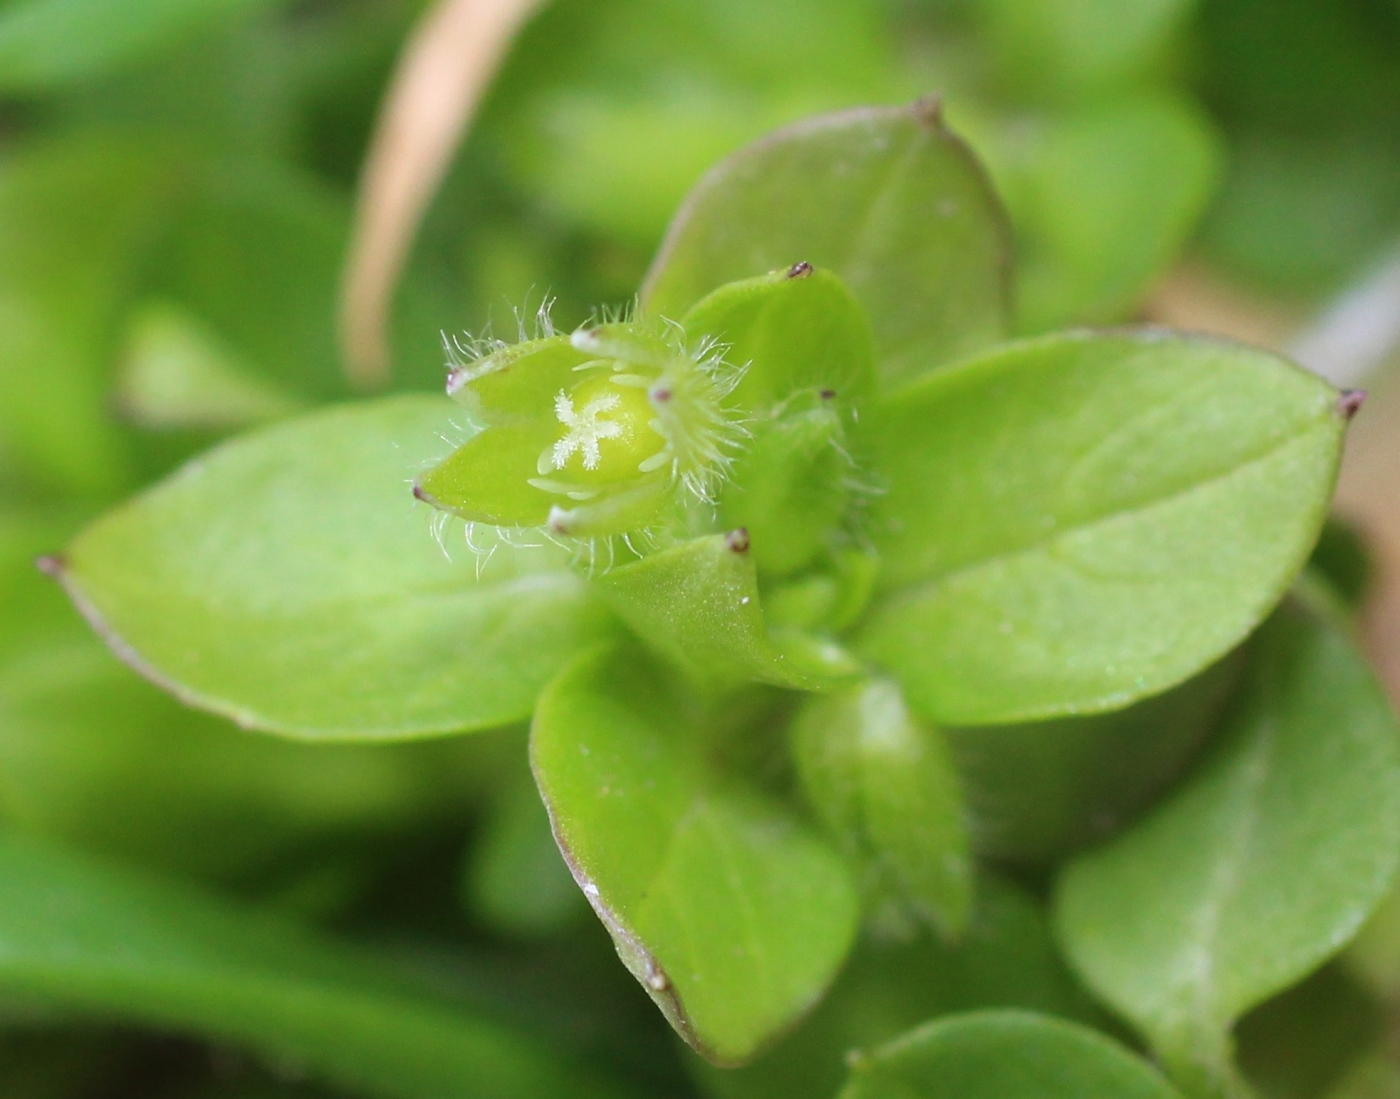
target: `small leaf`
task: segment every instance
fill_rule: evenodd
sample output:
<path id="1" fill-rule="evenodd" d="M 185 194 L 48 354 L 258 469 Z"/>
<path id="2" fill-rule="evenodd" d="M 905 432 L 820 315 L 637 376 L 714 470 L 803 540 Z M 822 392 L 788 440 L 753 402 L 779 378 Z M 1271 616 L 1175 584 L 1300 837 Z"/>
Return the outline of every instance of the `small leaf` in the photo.
<path id="1" fill-rule="evenodd" d="M 1107 846 L 1072 862 L 1060 881 L 1056 920 L 1071 961 L 1097 993 L 1139 1028 L 1183 1085 L 1203 1095 L 1230 1094 L 1229 1030 L 1243 1012 L 1299 980 L 1344 946 L 1384 896 L 1400 863 L 1400 732 L 1380 687 L 1344 635 L 1320 613 L 1290 602 L 1263 628 L 1255 642 L 1247 680 L 1218 748 L 1187 784 L 1140 823 Z"/>
<path id="2" fill-rule="evenodd" d="M 861 307 L 840 279 L 829 270 L 799 262 L 790 268 L 720 286 L 692 307 L 681 322 L 689 338 L 708 336 L 720 341 L 730 362 L 745 369 L 743 377 L 733 392 L 735 403 L 755 413 L 764 413 L 799 392 L 829 390 L 833 396 L 852 403 L 870 397 L 876 386 L 871 332 Z"/>
<path id="3" fill-rule="evenodd" d="M 667 657 L 694 679 L 717 687 L 749 680 L 803 689 L 818 689 L 860 673 L 860 665 L 838 645 L 788 628 L 769 635 L 760 602 L 758 583 L 747 530 L 694 538 L 597 576 L 592 587 L 654 651 Z"/>
<path id="4" fill-rule="evenodd" d="M 715 287 L 803 262 L 835 271 L 865 308 L 874 334 L 878 370 L 885 381 L 910 379 L 996 341 L 1006 328 L 1008 247 L 1001 211 L 975 159 L 943 123 L 935 105 L 923 101 L 910 107 L 865 109 L 817 117 L 779 131 L 718 164 L 697 186 L 678 213 L 644 285 L 641 304 L 648 313 L 677 319 Z"/>
<path id="5" fill-rule="evenodd" d="M 901 904 L 951 937 L 960 934 L 966 924 L 973 898 L 971 865 L 959 783 L 949 752 L 938 731 L 920 724 L 908 713 L 896 683 L 877 679 L 850 689 L 806 701 L 792 728 L 794 762 L 810 807 L 849 852 L 870 862 L 876 881 L 892 888 Z"/>
<path id="6" fill-rule="evenodd" d="M 440 398 L 406 397 L 327 410 L 229 442 L 92 525 L 52 564 L 72 596 L 119 655 L 183 699 L 246 725 L 304 737 L 393 738 L 493 726 L 529 717 L 537 691 L 570 655 L 607 632 L 606 619 L 554 553 L 498 546 L 488 562 L 460 544 L 450 560 L 430 535 L 430 513 L 412 500 L 408 482 L 442 444 L 436 433 L 451 430 L 451 406 Z"/>
<path id="7" fill-rule="evenodd" d="M 543 694 L 532 731 L 531 759 L 558 841 L 580 885 L 610 933 L 624 962 L 687 1042 L 716 1063 L 742 1062 L 814 1005 L 835 975 L 851 943 L 859 916 L 857 893 L 843 859 L 775 803 L 713 774 L 701 755 L 701 731 L 688 723 L 658 669 L 626 651 L 610 650 L 580 657 Z"/>
<path id="8" fill-rule="evenodd" d="M 986 1011 L 934 1021 L 854 1061 L 849 1082 L 838 1099 L 1180 1099 L 1179 1094 L 1148 1064 L 1094 1030 L 1061 1020 L 1020 1011 Z"/>
<path id="9" fill-rule="evenodd" d="M 966 934 L 957 944 L 947 944 L 926 933 L 897 941 L 869 934 L 856 947 L 833 988 L 809 1018 L 752 1063 L 737 1069 L 717 1069 L 693 1058 L 693 1068 L 708 1093 L 718 1099 L 809 1099 L 836 1094 L 845 1078 L 847 1051 L 883 1044 L 933 1017 L 991 1007 L 1018 1007 L 1092 1022 L 1096 1015 L 1086 995 L 1077 987 L 1057 952 L 1041 905 L 1017 888 L 988 875 L 979 884 L 977 906 Z"/>
<path id="10" fill-rule="evenodd" d="M 897 676 L 913 708 L 944 725 L 991 724 L 1118 708 L 1182 681 L 1234 647 L 1271 609 L 1304 562 L 1323 524 L 1347 416 L 1331 386 L 1269 354 L 1226 343 L 1148 333 L 1113 335 L 1066 334 L 1010 345 L 893 394 L 862 416 L 863 435 L 889 491 L 871 501 L 871 537 L 882 556 L 883 601 L 877 602 L 857 637 L 856 649 Z"/>
<path id="11" fill-rule="evenodd" d="M 485 1099 L 537 1095 L 601 1099 L 622 1094 L 580 1065 L 564 1061 L 542 1044 L 483 1015 L 467 1013 L 429 993 L 375 954 L 326 939 L 259 911 L 238 908 L 189 888 L 109 867 L 6 835 L 0 846 L 0 994 L 76 1013 L 193 1035 L 249 1048 L 270 1061 L 301 1064 L 312 1074 L 363 1095 L 393 1099 Z"/>

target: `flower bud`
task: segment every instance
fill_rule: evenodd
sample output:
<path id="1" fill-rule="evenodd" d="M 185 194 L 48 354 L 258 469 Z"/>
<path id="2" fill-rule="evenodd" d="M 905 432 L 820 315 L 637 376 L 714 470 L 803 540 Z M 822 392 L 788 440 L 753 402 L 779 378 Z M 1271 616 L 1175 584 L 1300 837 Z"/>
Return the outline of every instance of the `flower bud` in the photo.
<path id="1" fill-rule="evenodd" d="M 611 323 L 508 347 L 451 371 L 447 391 L 469 410 L 481 429 L 439 465 L 423 474 L 414 487 L 418 497 L 471 521 L 513 528 L 541 527 L 554 535 L 587 539 L 646 529 L 688 503 L 711 503 L 730 463 L 730 452 L 743 434 L 738 414 L 725 404 L 741 373 L 727 366 L 711 344 L 690 349 L 677 329 L 658 325 Z"/>

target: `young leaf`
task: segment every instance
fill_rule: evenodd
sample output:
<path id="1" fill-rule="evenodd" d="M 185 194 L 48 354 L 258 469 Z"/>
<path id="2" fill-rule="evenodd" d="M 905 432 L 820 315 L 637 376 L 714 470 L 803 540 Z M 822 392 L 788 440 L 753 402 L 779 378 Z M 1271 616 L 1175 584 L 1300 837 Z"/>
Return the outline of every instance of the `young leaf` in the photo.
<path id="1" fill-rule="evenodd" d="M 611 934 L 621 958 L 687 1042 L 715 1063 L 740 1063 L 814 1005 L 837 972 L 855 933 L 860 906 L 848 869 L 838 854 L 760 793 L 720 780 L 703 761 L 699 730 L 691 727 L 657 669 L 625 650 L 605 650 L 580 657 L 543 693 L 532 729 L 531 759 L 558 841 L 580 886 Z"/>
<path id="2" fill-rule="evenodd" d="M 893 394 L 862 416 L 863 435 L 889 491 L 871 501 L 871 535 L 881 553 L 885 593 L 857 637 L 857 649 L 900 679 L 913 708 L 944 725 L 990 724 L 1117 708 L 1180 682 L 1235 646 L 1271 608 L 1300 569 L 1323 523 L 1350 405 L 1324 382 L 1266 353 L 1219 342 L 1146 333 L 1109 335 L 1067 334 L 1013 344 Z"/>
<path id="3" fill-rule="evenodd" d="M 564 661 L 607 630 L 605 614 L 587 600 L 582 583 L 547 552 L 499 546 L 485 563 L 463 544 L 448 557 L 432 540 L 428 511 L 411 499 L 408 482 L 442 444 L 436 432 L 452 429 L 450 406 L 440 398 L 408 397 L 327 410 L 231 441 L 87 528 L 51 566 L 89 619 L 123 658 L 189 703 L 213 710 L 246 725 L 299 736 L 350 739 L 396 738 L 503 724 L 529 716 L 537 692 Z"/>
<path id="4" fill-rule="evenodd" d="M 928 1024 L 854 1061 L 850 1080 L 838 1099 L 1065 1099 L 1180 1099 L 1180 1095 L 1151 1066 L 1101 1034 L 1074 1023 L 1019 1011 L 989 1011 L 962 1015 Z"/>
<path id="5" fill-rule="evenodd" d="M 1072 962 L 1097 993 L 1138 1027 L 1181 1083 L 1202 1095 L 1231 1094 L 1230 1028 L 1243 1012 L 1297 981 L 1343 947 L 1385 894 L 1400 863 L 1400 733 L 1384 695 L 1346 637 L 1324 615 L 1290 601 L 1256 638 L 1244 687 L 1218 749 L 1185 787 L 1113 843 L 1072 863 L 1061 879 L 1057 901 L 1057 925 Z"/>
<path id="6" fill-rule="evenodd" d="M 798 774 L 811 809 L 853 855 L 869 860 L 877 882 L 892 888 L 901 904 L 951 937 L 962 932 L 973 904 L 972 873 L 961 791 L 951 757 L 939 731 L 919 724 L 908 712 L 896 683 L 875 679 L 851 689 L 808 700 L 792 725 L 793 753 Z"/>
<path id="7" fill-rule="evenodd" d="M 760 604 L 758 584 L 747 531 L 737 530 L 726 534 L 697 537 L 596 577 L 593 587 L 652 649 L 671 659 L 694 679 L 717 686 L 753 680 L 802 689 L 817 690 L 860 673 L 860 665 L 839 646 L 795 630 L 783 629 L 770 636 Z"/>
<path id="8" fill-rule="evenodd" d="M 1086 995 L 1076 985 L 1057 952 L 1041 905 L 1018 889 L 989 875 L 979 882 L 977 905 L 966 933 L 957 944 L 948 944 L 926 933 L 902 941 L 869 935 L 857 946 L 832 989 L 808 1019 L 752 1063 L 737 1069 L 716 1069 L 693 1058 L 694 1071 L 708 1093 L 718 1099 L 806 1099 L 837 1094 L 846 1076 L 848 1051 L 884 1044 L 917 1025 L 942 1015 L 992 1007 L 1017 1007 L 1091 1022 L 1096 1015 Z"/>
<path id="9" fill-rule="evenodd" d="M 722 343 L 726 359 L 745 371 L 733 394 L 736 405 L 761 415 L 798 392 L 827 390 L 844 401 L 861 401 L 873 393 L 876 386 L 871 330 L 861 307 L 840 279 L 829 270 L 800 262 L 789 268 L 721 286 L 693 306 L 680 321 L 689 338 L 710 337 Z"/>
<path id="10" fill-rule="evenodd" d="M 499 1099 L 527 1095 L 615 1097 L 622 1093 L 533 1040 L 483 1015 L 466 1013 L 417 986 L 372 953 L 336 943 L 257 911 L 241 909 L 194 890 L 105 866 L 7 835 L 0 838 L 0 994 L 72 1012 L 215 1039 L 249 1048 L 269 1060 L 299 1063 L 314 1075 L 361 1094 L 388 1099 Z"/>
<path id="11" fill-rule="evenodd" d="M 922 101 L 909 107 L 865 109 L 817 117 L 777 132 L 723 161 L 700 182 L 678 213 L 641 291 L 646 312 L 677 319 L 716 286 L 805 262 L 836 272 L 870 316 L 880 376 L 888 382 L 909 379 L 994 342 L 1006 329 L 1008 244 L 1000 209 L 975 159 L 944 125 L 936 104 Z"/>

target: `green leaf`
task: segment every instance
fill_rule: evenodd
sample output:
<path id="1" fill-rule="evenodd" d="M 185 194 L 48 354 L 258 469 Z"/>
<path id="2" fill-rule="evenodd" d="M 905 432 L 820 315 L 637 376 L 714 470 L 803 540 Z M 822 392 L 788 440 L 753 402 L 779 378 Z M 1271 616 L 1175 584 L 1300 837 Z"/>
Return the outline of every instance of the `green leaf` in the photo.
<path id="1" fill-rule="evenodd" d="M 510 784 L 500 791 L 466 864 L 463 885 L 464 897 L 473 915 L 496 931 L 521 939 L 536 938 L 559 931 L 587 911 L 551 833 L 549 818 L 535 785 L 525 774 L 521 781 Z"/>
<path id="2" fill-rule="evenodd" d="M 1073 1023 L 1019 1011 L 987 1011 L 932 1022 L 854 1061 L 850 1081 L 838 1099 L 1067 1099 L 1180 1099 L 1179 1095 L 1151 1066 L 1098 1032 Z"/>
<path id="3" fill-rule="evenodd" d="M 0 19 L 0 88 L 7 92 L 41 92 L 107 71 L 215 20 L 269 6 L 271 0 L 129 0 L 117 6 L 102 0 L 21 0 L 8 6 Z"/>
<path id="4" fill-rule="evenodd" d="M 1048 864 L 1091 842 L 1102 842 L 1148 806 L 1180 775 L 1218 725 L 1226 701 L 1238 682 L 1242 661 L 1236 652 L 1179 686 L 1116 711 L 1023 723 L 946 728 L 944 732 L 962 778 L 974 850 L 983 857 Z"/>
<path id="5" fill-rule="evenodd" d="M 745 369 L 733 395 L 736 404 L 755 413 L 764 413 L 800 392 L 830 390 L 834 397 L 856 403 L 872 395 L 876 387 L 871 330 L 861 307 L 840 279 L 828 269 L 799 264 L 787 269 L 723 285 L 694 305 L 680 321 L 689 339 L 706 336 L 719 340 L 729 361 Z"/>
<path id="6" fill-rule="evenodd" d="M 502 1099 L 526 1095 L 600 1097 L 620 1094 L 579 1065 L 565 1062 L 546 1047 L 484 1016 L 467 1013 L 431 995 L 366 950 L 341 945 L 255 910 L 244 910 L 183 886 L 108 867 L 6 835 L 0 847 L 0 993 L 72 1012 L 237 1044 L 273 1061 L 300 1063 L 314 1075 L 370 1097 L 411 1099 L 429 1095 L 452 1099 Z"/>
<path id="7" fill-rule="evenodd" d="M 1212 193 L 1218 170 L 1217 140 L 1206 117 L 1184 98 L 1158 94 L 1115 99 L 1053 117 L 1039 126 L 1025 119 L 1014 120 L 1002 138 L 1008 149 L 997 173 L 1017 228 L 1017 330 L 1029 335 L 1076 323 L 1106 323 L 1126 320 L 1184 246 Z"/>
<path id="8" fill-rule="evenodd" d="M 1038 99 L 1060 96 L 1102 95 L 1109 86 L 1125 83 L 1161 65 L 1176 33 L 1196 5 L 1195 0 L 1140 0 L 1126 5 L 1109 0 L 983 0 L 977 5 L 985 22 L 988 43 L 1001 73 Z"/>
<path id="9" fill-rule="evenodd" d="M 240 428 L 297 412 L 300 402 L 255 373 L 196 318 L 176 306 L 154 301 L 135 313 L 130 320 L 113 398 L 124 417 L 151 429 Z"/>
<path id="10" fill-rule="evenodd" d="M 429 512 L 410 497 L 411 479 L 443 446 L 436 433 L 453 430 L 450 405 L 441 398 L 405 397 L 327 410 L 232 441 L 90 526 L 52 566 L 86 615 L 124 658 L 189 703 L 213 710 L 246 725 L 304 737 L 352 739 L 398 738 L 497 725 L 528 717 L 539 689 L 574 652 L 604 634 L 607 620 L 553 553 L 482 544 L 482 558 L 460 545 L 450 559 L 431 537 Z"/>
<path id="11" fill-rule="evenodd" d="M 737 1069 L 716 1069 L 694 1059 L 693 1068 L 706 1091 L 718 1099 L 809 1099 L 836 1094 L 847 1074 L 846 1052 L 882 1044 L 936 1016 L 991 1007 L 1017 1007 L 1090 1021 L 1095 1016 L 1087 998 L 1075 984 L 1054 946 L 1042 907 L 1022 891 L 988 875 L 979 882 L 977 905 L 966 935 L 955 945 L 923 933 L 903 940 L 867 936 L 854 951 L 833 988 L 808 1019 L 752 1063 Z"/>
<path id="12" fill-rule="evenodd" d="M 1006 328 L 1007 238 L 998 205 L 971 153 L 943 124 L 935 106 L 923 101 L 910 107 L 865 109 L 813 118 L 778 132 L 733 155 L 706 175 L 681 208 L 642 289 L 642 305 L 648 313 L 678 318 L 716 286 L 805 262 L 836 272 L 869 314 L 879 372 L 887 382 L 912 378 L 996 341 Z"/>
<path id="13" fill-rule="evenodd" d="M 1329 963 L 1316 973 L 1247 1014 L 1237 1027 L 1237 1055 L 1239 1066 L 1253 1089 L 1270 1099 L 1325 1096 L 1357 1060 L 1376 1049 L 1382 1039 L 1385 1021 L 1383 1007 L 1334 963 Z"/>
<path id="14" fill-rule="evenodd" d="M 836 974 L 855 933 L 860 905 L 844 860 L 781 808 L 756 792 L 718 778 L 704 762 L 700 731 L 686 719 L 659 670 L 629 652 L 613 650 L 586 655 L 564 671 L 542 696 L 532 731 L 531 758 L 561 848 L 585 894 L 612 935 L 619 954 L 681 1035 L 704 1056 L 718 1063 L 742 1062 L 813 1006 Z"/>
<path id="15" fill-rule="evenodd" d="M 187 709 L 122 666 L 76 621 L 56 637 L 32 629 L 0 669 L 0 816 L 26 832 L 56 838 L 94 852 L 188 875 L 247 883 L 261 876 L 293 874 L 335 843 L 406 833 L 459 817 L 494 769 L 471 748 L 487 742 L 453 740 L 406 744 L 302 744 L 269 737 L 253 737 L 210 715 Z"/>
<path id="16" fill-rule="evenodd" d="M 876 882 L 892 888 L 898 901 L 951 937 L 962 933 L 973 903 L 972 872 L 961 790 L 948 748 L 937 730 L 921 725 L 907 710 L 897 685 L 887 680 L 874 680 L 856 687 L 806 701 L 792 728 L 793 754 L 797 772 L 811 809 L 851 854 L 868 861 Z"/>
<path id="17" fill-rule="evenodd" d="M 835 643 L 790 628 L 769 633 L 760 603 L 758 583 L 747 531 L 738 530 L 688 540 L 635 562 L 604 572 L 594 579 L 593 588 L 654 651 L 668 658 L 695 680 L 719 687 L 748 680 L 810 690 L 819 689 L 861 673 L 860 664 Z"/>
<path id="18" fill-rule="evenodd" d="M 885 592 L 857 636 L 856 649 L 897 676 L 915 710 L 945 725 L 990 724 L 1117 708 L 1180 682 L 1235 646 L 1270 610 L 1303 564 L 1324 520 L 1346 421 L 1346 406 L 1326 383 L 1267 353 L 1225 343 L 1146 332 L 1114 335 L 1067 334 L 1012 344 L 890 396 L 861 416 L 865 439 L 888 490 L 870 503 L 870 535 L 881 555 Z"/>
<path id="19" fill-rule="evenodd" d="M 1254 645 L 1247 681 L 1217 750 L 1186 785 L 1118 840 L 1072 863 L 1059 882 L 1057 924 L 1072 962 L 1096 992 L 1140 1029 L 1182 1084 L 1203 1095 L 1230 1094 L 1229 1029 L 1243 1012 L 1294 983 L 1342 948 L 1384 896 L 1400 863 L 1400 732 L 1381 689 L 1346 637 L 1320 613 L 1290 602 L 1263 628 Z"/>

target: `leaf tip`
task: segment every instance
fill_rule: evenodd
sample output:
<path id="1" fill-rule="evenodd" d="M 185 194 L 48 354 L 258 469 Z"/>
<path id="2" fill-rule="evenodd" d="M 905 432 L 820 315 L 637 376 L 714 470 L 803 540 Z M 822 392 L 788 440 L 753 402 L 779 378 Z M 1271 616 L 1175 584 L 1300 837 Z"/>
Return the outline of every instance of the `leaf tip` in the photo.
<path id="1" fill-rule="evenodd" d="M 1341 391 L 1336 403 L 1336 409 L 1343 419 L 1348 420 L 1352 419 L 1361 408 L 1367 397 L 1367 391 L 1359 389 L 1349 389 Z"/>
<path id="2" fill-rule="evenodd" d="M 731 552 L 737 554 L 747 553 L 750 547 L 750 536 L 746 527 L 740 527 L 728 532 L 725 536 L 725 546 Z"/>
<path id="3" fill-rule="evenodd" d="M 916 100 L 911 106 L 911 112 L 915 119 L 931 129 L 941 128 L 944 122 L 943 100 L 941 94 L 931 93 Z"/>
<path id="4" fill-rule="evenodd" d="M 42 573 L 54 579 L 61 579 L 66 571 L 67 567 L 67 561 L 65 555 L 61 553 L 39 555 L 34 560 L 35 567 Z"/>
<path id="5" fill-rule="evenodd" d="M 807 261 L 800 261 L 790 266 L 786 273 L 786 278 L 790 280 L 802 279 L 810 276 L 814 270 L 813 266 Z"/>

